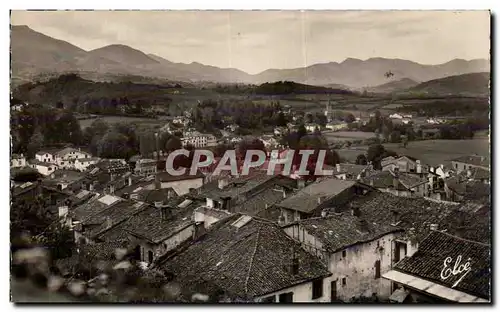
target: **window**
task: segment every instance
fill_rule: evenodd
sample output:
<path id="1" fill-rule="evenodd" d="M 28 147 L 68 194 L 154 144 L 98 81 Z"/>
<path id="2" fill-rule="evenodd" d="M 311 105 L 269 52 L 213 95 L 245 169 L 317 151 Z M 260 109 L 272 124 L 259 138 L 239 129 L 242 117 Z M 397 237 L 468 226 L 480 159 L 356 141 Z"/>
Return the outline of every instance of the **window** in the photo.
<path id="1" fill-rule="evenodd" d="M 342 257 L 345 258 L 346 258 L 346 250 L 343 250 L 342 253 Z"/>
<path id="2" fill-rule="evenodd" d="M 458 169 L 458 165 L 459 164 L 455 163 L 455 169 Z"/>
<path id="3" fill-rule="evenodd" d="M 346 278 L 344 278 L 346 277 L 342 278 L 342 286 L 346 286 Z"/>
<path id="4" fill-rule="evenodd" d="M 261 302 L 264 303 L 272 303 L 276 302 L 276 296 L 272 295 L 274 296 L 269 296 L 262 299 Z"/>
<path id="5" fill-rule="evenodd" d="M 381 277 L 381 273 L 380 271 L 381 269 L 380 264 L 381 266 L 380 261 L 381 260 L 377 260 L 375 263 L 375 279 L 377 279 Z"/>
<path id="6" fill-rule="evenodd" d="M 317 299 L 322 297 L 323 295 L 323 279 L 318 280 L 314 281 L 313 280 L 312 289 L 312 299 Z"/>
<path id="7" fill-rule="evenodd" d="M 284 293 L 279 295 L 279 302 L 282 303 L 293 303 L 293 292 L 287 292 L 289 293 Z"/>
<path id="8" fill-rule="evenodd" d="M 151 263 L 153 262 L 153 253 L 150 249 L 150 251 L 148 251 L 148 262 Z"/>

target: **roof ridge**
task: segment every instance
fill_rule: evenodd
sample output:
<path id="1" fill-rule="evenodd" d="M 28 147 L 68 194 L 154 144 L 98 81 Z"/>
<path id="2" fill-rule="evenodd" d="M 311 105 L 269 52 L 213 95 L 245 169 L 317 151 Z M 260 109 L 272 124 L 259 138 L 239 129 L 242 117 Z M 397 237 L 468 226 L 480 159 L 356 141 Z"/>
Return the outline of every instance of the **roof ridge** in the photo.
<path id="1" fill-rule="evenodd" d="M 429 236 L 433 233 L 438 233 L 449 236 L 462 241 L 466 242 L 473 243 L 489 247 L 492 245 L 484 243 L 468 239 L 463 238 L 458 236 L 441 231 L 437 230 L 433 230 Z"/>
<path id="2" fill-rule="evenodd" d="M 258 245 L 259 243 L 260 233 L 262 226 L 263 225 L 260 225 L 257 231 L 257 235 L 256 236 L 254 249 L 251 256 L 250 261 L 249 267 L 245 281 L 245 294 L 248 294 L 248 284 L 250 277 L 250 273 L 251 273 L 254 260 L 257 250 Z"/>

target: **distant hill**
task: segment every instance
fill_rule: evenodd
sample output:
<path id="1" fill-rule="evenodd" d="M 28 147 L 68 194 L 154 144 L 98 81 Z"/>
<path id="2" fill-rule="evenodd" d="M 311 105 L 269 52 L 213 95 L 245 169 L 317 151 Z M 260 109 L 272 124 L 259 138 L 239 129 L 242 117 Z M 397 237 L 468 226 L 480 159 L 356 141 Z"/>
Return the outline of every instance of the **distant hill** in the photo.
<path id="1" fill-rule="evenodd" d="M 278 95 L 301 94 L 353 94 L 353 92 L 348 90 L 342 89 L 336 89 L 324 87 L 307 85 L 293 82 L 289 81 L 278 81 L 280 82 L 266 83 L 262 84 L 256 87 L 254 91 L 255 94 L 266 95 Z"/>
<path id="2" fill-rule="evenodd" d="M 487 96 L 490 92 L 489 88 L 490 78 L 490 74 L 485 72 L 475 73 L 451 76 L 439 79 L 432 80 L 421 83 L 407 90 L 413 92 L 432 94 L 449 94 L 458 95 L 481 96 Z"/>
<path id="3" fill-rule="evenodd" d="M 378 86 L 366 88 L 365 90 L 369 92 L 378 93 L 390 93 L 398 91 L 402 91 L 418 85 L 419 83 L 411 79 L 407 78 L 403 78 L 403 79 L 392 81 Z"/>
<path id="4" fill-rule="evenodd" d="M 322 86 L 345 86 L 337 89 L 361 89 L 406 79 L 417 81 L 425 81 L 474 72 L 490 72 L 490 61 L 482 59 L 468 61 L 459 59 L 438 65 L 423 65 L 411 61 L 399 59 L 373 58 L 365 60 L 349 58 L 340 63 L 334 62 L 310 65 L 306 67 L 291 69 L 269 69 L 255 75 L 251 75 L 240 70 L 232 68 L 221 68 L 193 62 L 189 64 L 175 63 L 156 55 L 148 54 L 128 46 L 115 44 L 110 45 L 90 51 L 86 51 L 70 43 L 47 36 L 26 26 L 11 26 L 11 57 L 12 79 L 18 82 L 34 79 L 41 74 L 58 74 L 72 72 L 85 72 L 97 75 L 126 75 L 152 77 L 180 81 L 193 82 L 210 81 L 222 83 L 234 83 L 257 84 L 276 81 L 291 81 L 302 84 Z M 384 74 L 389 70 L 395 75 L 388 80 Z"/>

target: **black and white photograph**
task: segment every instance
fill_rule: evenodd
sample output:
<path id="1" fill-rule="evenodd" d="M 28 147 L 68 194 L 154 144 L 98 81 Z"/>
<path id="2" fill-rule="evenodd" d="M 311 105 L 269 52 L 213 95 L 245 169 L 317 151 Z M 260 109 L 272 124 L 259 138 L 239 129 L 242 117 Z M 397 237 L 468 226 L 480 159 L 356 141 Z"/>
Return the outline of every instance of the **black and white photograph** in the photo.
<path id="1" fill-rule="evenodd" d="M 10 301 L 14 303 L 140 303 L 341 304 L 492 304 L 492 255 L 491 48 L 492 11 L 482 10 L 301 10 L 10 10 L 10 207 L 9 234 Z"/>

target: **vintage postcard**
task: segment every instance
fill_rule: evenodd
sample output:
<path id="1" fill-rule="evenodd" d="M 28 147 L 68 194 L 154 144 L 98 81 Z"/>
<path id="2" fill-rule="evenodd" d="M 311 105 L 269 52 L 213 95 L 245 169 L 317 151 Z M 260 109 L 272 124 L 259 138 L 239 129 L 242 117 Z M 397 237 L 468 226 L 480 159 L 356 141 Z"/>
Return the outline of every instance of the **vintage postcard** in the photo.
<path id="1" fill-rule="evenodd" d="M 11 11 L 10 188 L 11 302 L 243 303 L 416 303 L 491 303 L 490 23 L 490 11 L 236 11 Z"/>

